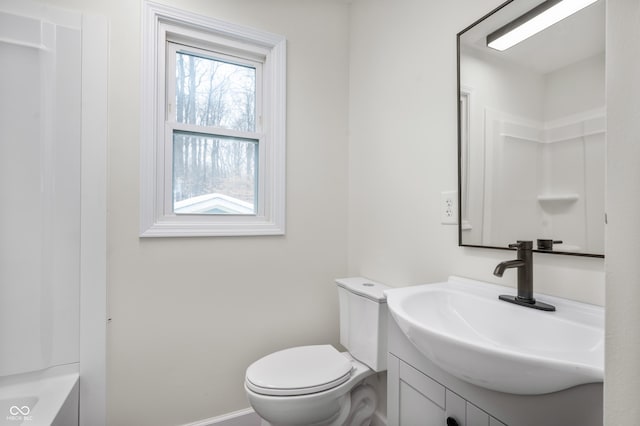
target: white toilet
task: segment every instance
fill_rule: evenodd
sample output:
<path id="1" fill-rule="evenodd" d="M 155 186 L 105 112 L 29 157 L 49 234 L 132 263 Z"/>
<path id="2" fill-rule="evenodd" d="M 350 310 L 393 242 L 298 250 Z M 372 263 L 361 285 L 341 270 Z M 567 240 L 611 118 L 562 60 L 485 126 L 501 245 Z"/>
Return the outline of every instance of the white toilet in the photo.
<path id="1" fill-rule="evenodd" d="M 341 353 L 332 346 L 324 345 L 296 347 L 276 352 L 261 358 L 247 368 L 245 380 L 245 388 L 250 403 L 258 415 L 273 426 L 310 426 L 314 425 L 349 426 L 368 426 L 377 405 L 376 391 L 370 386 L 362 383 L 369 375 L 386 370 L 387 344 L 386 328 L 387 312 L 386 300 L 383 291 L 389 287 L 361 278 L 337 279 L 340 311 L 340 342 L 349 352 Z"/>

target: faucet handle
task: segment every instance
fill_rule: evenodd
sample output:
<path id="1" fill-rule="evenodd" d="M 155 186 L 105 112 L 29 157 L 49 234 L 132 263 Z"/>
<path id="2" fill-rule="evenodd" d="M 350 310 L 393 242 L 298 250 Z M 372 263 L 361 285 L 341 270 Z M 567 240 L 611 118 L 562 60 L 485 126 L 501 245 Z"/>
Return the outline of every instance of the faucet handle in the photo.
<path id="1" fill-rule="evenodd" d="M 562 244 L 563 242 L 562 240 L 544 239 L 537 239 L 537 248 L 541 250 L 552 250 L 554 244 Z"/>
<path id="2" fill-rule="evenodd" d="M 533 248 L 533 241 L 519 240 L 515 243 L 509 244 L 508 247 L 510 248 L 514 248 L 520 250 L 532 250 Z"/>

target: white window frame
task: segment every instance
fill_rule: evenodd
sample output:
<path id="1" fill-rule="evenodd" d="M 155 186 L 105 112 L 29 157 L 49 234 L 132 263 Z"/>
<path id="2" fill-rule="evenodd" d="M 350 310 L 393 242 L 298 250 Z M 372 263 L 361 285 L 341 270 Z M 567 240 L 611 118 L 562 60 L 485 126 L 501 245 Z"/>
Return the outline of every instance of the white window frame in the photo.
<path id="1" fill-rule="evenodd" d="M 145 0 L 143 14 L 141 120 L 141 142 L 140 157 L 141 174 L 140 237 L 146 237 L 283 235 L 285 231 L 285 157 L 286 83 L 286 41 L 284 37 L 151 2 Z M 259 135 L 258 150 L 257 203 L 255 215 L 233 215 L 173 214 L 172 150 L 166 147 L 172 145 L 174 121 L 168 120 L 168 103 L 174 103 L 166 83 L 167 41 L 182 42 L 196 48 L 202 48 L 262 62 L 262 78 L 256 78 L 263 94 L 256 102 L 258 124 L 254 136 Z M 180 125 L 185 131 L 190 125 Z"/>

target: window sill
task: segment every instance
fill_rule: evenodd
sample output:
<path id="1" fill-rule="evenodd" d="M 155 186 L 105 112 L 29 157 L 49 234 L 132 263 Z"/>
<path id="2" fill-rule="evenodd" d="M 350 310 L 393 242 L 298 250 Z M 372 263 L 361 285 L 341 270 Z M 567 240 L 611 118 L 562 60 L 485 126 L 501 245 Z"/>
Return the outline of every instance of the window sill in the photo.
<path id="1" fill-rule="evenodd" d="M 155 237 L 202 237 L 225 236 L 254 236 L 285 235 L 284 220 L 280 223 L 270 222 L 252 215 L 246 223 L 238 223 L 237 219 L 232 222 L 224 223 L 214 223 L 202 220 L 178 221 L 169 220 L 156 222 L 140 234 L 140 238 Z"/>

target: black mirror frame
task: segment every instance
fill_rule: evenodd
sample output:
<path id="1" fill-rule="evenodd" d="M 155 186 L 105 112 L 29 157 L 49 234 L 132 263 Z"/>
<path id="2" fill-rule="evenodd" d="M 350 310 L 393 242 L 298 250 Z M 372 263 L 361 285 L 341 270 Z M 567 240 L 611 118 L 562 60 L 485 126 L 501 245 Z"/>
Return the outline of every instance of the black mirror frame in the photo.
<path id="1" fill-rule="evenodd" d="M 456 36 L 456 62 L 457 96 L 456 100 L 457 132 L 457 141 L 458 195 L 458 246 L 463 247 L 468 247 L 483 248 L 514 251 L 514 249 L 507 247 L 464 244 L 462 240 L 462 151 L 461 128 L 461 122 L 460 99 L 461 95 L 460 62 L 460 39 L 463 34 L 478 24 L 499 11 L 511 3 L 516 0 L 508 0 L 500 5 L 471 24 L 461 31 Z M 533 252 L 540 253 L 565 255 L 596 258 L 605 258 L 604 254 L 582 253 L 576 252 L 540 250 L 534 249 Z"/>

